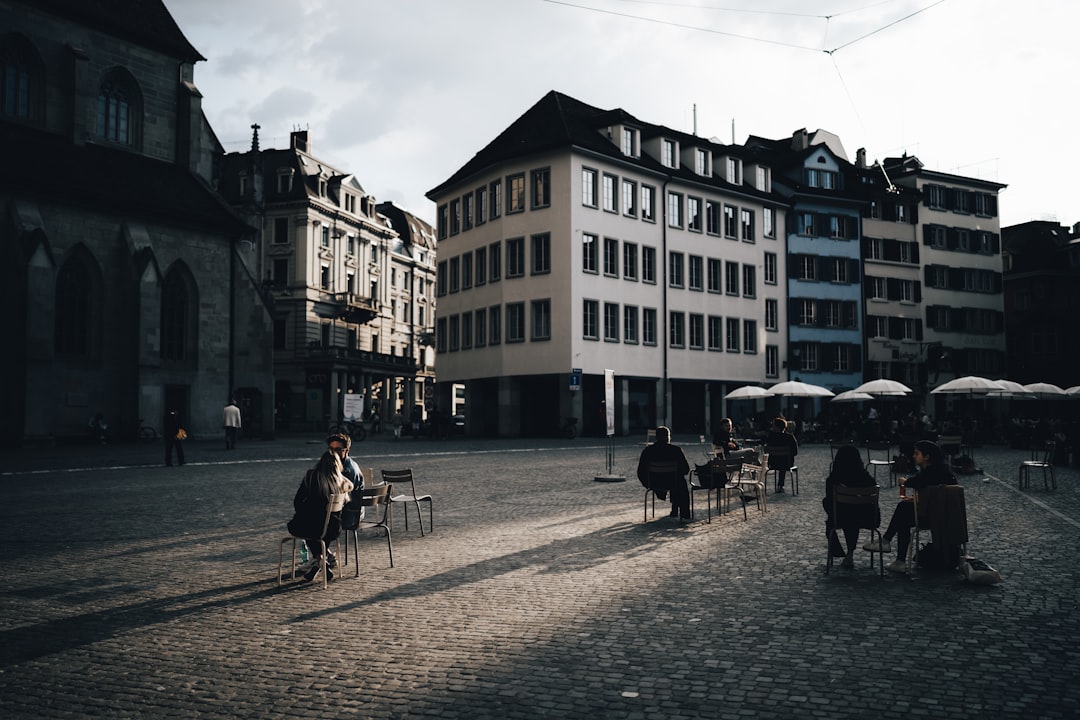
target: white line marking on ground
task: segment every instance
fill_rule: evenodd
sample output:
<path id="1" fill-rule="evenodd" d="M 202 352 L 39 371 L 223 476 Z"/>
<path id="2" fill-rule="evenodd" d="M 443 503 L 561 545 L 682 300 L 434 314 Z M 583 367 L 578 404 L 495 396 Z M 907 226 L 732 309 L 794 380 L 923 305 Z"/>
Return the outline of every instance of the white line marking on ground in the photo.
<path id="1" fill-rule="evenodd" d="M 1022 491 L 1011 483 L 1003 480 L 995 476 L 987 474 L 985 477 L 989 478 L 1044 510 L 1079 529 L 1080 529 L 1080 521 L 1068 516 L 1035 497 Z"/>

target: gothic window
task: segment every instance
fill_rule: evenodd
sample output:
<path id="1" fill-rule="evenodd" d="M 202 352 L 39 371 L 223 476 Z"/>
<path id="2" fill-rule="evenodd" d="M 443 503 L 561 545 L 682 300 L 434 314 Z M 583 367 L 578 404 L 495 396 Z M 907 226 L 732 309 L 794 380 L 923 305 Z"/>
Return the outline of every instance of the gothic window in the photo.
<path id="1" fill-rule="evenodd" d="M 97 136 L 109 142 L 134 147 L 139 144 L 141 125 L 141 114 L 142 108 L 141 95 L 134 79 L 124 70 L 117 68 L 106 73 L 100 85 L 97 101 Z"/>
<path id="2" fill-rule="evenodd" d="M 166 274 L 162 287 L 161 310 L 161 357 L 163 361 L 174 366 L 195 367 L 197 358 L 197 342 L 198 304 L 197 291 L 193 280 L 185 265 L 176 265 Z"/>
<path id="3" fill-rule="evenodd" d="M 95 355 L 99 346 L 98 338 L 102 308 L 100 275 L 94 259 L 84 247 L 78 246 L 65 261 L 57 273 L 55 301 L 55 349 L 57 354 L 73 357 L 89 358 Z"/>
<path id="4" fill-rule="evenodd" d="M 0 115 L 24 121 L 40 121 L 44 79 L 41 61 L 33 47 L 21 36 L 10 34 L 0 38 Z"/>

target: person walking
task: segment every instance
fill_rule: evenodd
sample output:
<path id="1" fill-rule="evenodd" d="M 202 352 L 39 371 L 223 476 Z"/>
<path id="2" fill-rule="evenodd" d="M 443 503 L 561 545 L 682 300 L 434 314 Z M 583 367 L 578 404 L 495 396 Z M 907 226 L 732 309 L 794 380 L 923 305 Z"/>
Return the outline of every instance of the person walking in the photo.
<path id="1" fill-rule="evenodd" d="M 236 442 L 239 430 L 241 427 L 241 415 L 240 410 L 236 403 L 235 399 L 230 399 L 229 403 L 225 406 L 223 413 L 223 426 L 225 430 L 225 444 L 226 450 L 234 450 L 236 446 Z"/>
<path id="2" fill-rule="evenodd" d="M 391 422 L 395 440 L 400 440 L 405 421 L 403 413 L 403 408 L 399 408 L 391 417 Z"/>

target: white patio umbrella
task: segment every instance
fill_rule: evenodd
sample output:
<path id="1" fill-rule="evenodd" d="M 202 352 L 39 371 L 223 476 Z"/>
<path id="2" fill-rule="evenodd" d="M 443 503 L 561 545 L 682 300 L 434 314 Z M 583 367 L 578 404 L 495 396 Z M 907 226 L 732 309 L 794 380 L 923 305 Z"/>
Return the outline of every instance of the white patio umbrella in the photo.
<path id="1" fill-rule="evenodd" d="M 766 389 L 758 386 L 747 385 L 738 388 L 730 392 L 724 396 L 727 400 L 744 399 L 754 399 L 768 397 L 769 393 Z"/>
<path id="2" fill-rule="evenodd" d="M 1006 387 L 995 381 L 977 376 L 963 376 L 949 381 L 931 390 L 931 394 L 965 394 L 972 395 L 989 393 L 993 391 L 1004 392 Z"/>
<path id="3" fill-rule="evenodd" d="M 913 390 L 900 382 L 888 379 L 878 379 L 866 382 L 859 386 L 854 388 L 853 392 L 865 393 L 872 395 L 878 395 L 897 396 L 910 394 Z"/>
<path id="4" fill-rule="evenodd" d="M 798 381 L 785 381 L 774 385 L 768 389 L 768 395 L 773 396 L 810 397 L 833 397 L 834 393 L 826 388 Z"/>
<path id="5" fill-rule="evenodd" d="M 1065 392 L 1067 396 L 1074 397 L 1080 397 L 1080 385 L 1076 385 L 1066 389 Z"/>
<path id="6" fill-rule="evenodd" d="M 871 401 L 875 400 L 873 396 L 864 392 L 858 392 L 854 390 L 848 390 L 835 395 L 829 402 L 850 402 Z"/>
<path id="7" fill-rule="evenodd" d="M 1033 395 L 1038 398 L 1048 398 L 1061 397 L 1066 395 L 1066 391 L 1057 385 L 1041 382 L 1028 384 L 1023 386 L 1026 393 Z"/>
<path id="8" fill-rule="evenodd" d="M 991 391 L 991 394 L 997 396 L 1031 396 L 1022 384 L 1012 381 L 1003 379 L 994 381 L 1003 386 L 1004 391 Z"/>

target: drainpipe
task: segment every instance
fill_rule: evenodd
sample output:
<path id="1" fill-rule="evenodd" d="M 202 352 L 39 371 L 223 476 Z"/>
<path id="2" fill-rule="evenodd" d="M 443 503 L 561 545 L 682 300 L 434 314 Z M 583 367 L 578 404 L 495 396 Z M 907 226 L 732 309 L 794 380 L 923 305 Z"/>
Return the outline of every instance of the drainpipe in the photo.
<path id="1" fill-rule="evenodd" d="M 661 309 L 660 336 L 658 340 L 663 349 L 662 356 L 662 391 L 661 396 L 658 400 L 658 406 L 663 409 L 659 414 L 659 419 L 662 424 L 670 426 L 669 408 L 667 403 L 669 389 L 668 370 L 668 337 L 667 333 L 668 319 L 667 303 L 668 299 L 667 246 L 667 229 L 668 225 L 667 208 L 667 188 L 672 176 L 668 175 L 663 182 L 660 200 L 662 210 L 661 215 L 662 232 L 661 255 L 660 259 L 662 296 Z"/>

